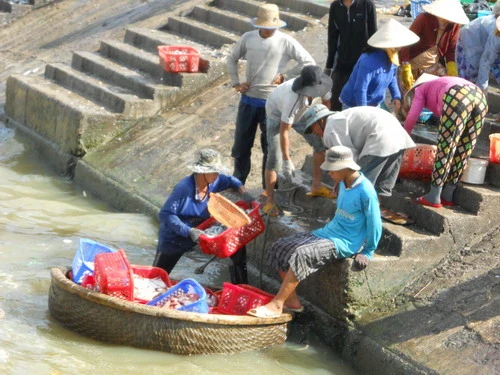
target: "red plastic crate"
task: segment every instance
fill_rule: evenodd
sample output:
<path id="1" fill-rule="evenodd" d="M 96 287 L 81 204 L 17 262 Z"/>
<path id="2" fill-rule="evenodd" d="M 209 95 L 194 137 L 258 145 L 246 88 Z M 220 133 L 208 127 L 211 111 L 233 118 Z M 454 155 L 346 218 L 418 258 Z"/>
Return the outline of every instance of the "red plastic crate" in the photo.
<path id="1" fill-rule="evenodd" d="M 199 67 L 200 53 L 195 48 L 188 46 L 158 46 L 158 51 L 160 59 L 160 62 L 165 71 L 172 73 L 187 72 L 198 72 Z"/>
<path id="2" fill-rule="evenodd" d="M 165 283 L 167 288 L 171 288 L 173 285 L 170 279 L 168 273 L 164 269 L 156 267 L 136 265 L 131 265 L 132 273 L 146 279 L 152 279 L 159 278 Z M 134 301 L 136 302 L 145 304 L 150 301 L 139 299 L 134 296 Z"/>
<path id="3" fill-rule="evenodd" d="M 117 252 L 97 254 L 95 257 L 94 273 L 96 290 L 101 293 L 120 298 L 125 300 L 132 301 L 134 292 L 132 271 L 124 250 L 120 249 Z"/>
<path id="4" fill-rule="evenodd" d="M 220 294 L 216 311 L 223 314 L 238 315 L 246 315 L 248 310 L 264 305 L 271 301 L 274 297 L 274 296 L 250 285 L 242 284 L 235 285 L 227 282 L 223 284 L 223 288 Z"/>
<path id="5" fill-rule="evenodd" d="M 431 178 L 435 157 L 437 152 L 437 148 L 435 145 L 423 144 L 417 144 L 415 148 L 407 149 L 403 155 L 399 173 L 399 177 L 405 179 L 429 181 Z"/>
<path id="6" fill-rule="evenodd" d="M 252 205 L 252 209 L 248 214 L 251 220 L 250 224 L 244 226 L 240 228 L 229 228 L 222 233 L 216 236 L 201 235 L 199 241 L 200 248 L 204 254 L 211 254 L 221 258 L 229 257 L 263 232 L 265 228 L 264 223 L 259 212 L 260 204 L 253 202 Z M 197 228 L 203 230 L 207 229 L 216 223 L 215 218 L 209 218 L 200 224 Z M 236 204 L 245 210 L 251 208 L 244 202 L 239 200 Z"/>

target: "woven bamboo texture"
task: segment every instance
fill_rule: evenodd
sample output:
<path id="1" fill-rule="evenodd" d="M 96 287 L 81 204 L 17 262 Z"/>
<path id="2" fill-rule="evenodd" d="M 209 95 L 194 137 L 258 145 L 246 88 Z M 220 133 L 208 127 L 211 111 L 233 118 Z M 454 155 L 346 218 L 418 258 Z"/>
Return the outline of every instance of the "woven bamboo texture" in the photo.
<path id="1" fill-rule="evenodd" d="M 208 209 L 210 213 L 218 222 L 222 224 L 228 228 L 239 228 L 243 226 L 251 223 L 251 219 L 242 209 L 232 202 L 219 194 L 215 193 L 211 193 L 208 203 Z"/>
<path id="2" fill-rule="evenodd" d="M 279 317 L 262 319 L 245 316 L 188 313 L 175 310 L 164 310 L 149 306 L 126 301 L 91 291 L 76 284 L 66 277 L 69 268 L 65 267 L 51 268 L 51 281 L 48 304 L 51 315 L 64 326 L 80 334 L 100 341 L 168 352 L 178 354 L 227 354 L 260 349 L 285 342 L 287 335 L 287 324 L 293 317 L 289 314 L 283 314 Z"/>

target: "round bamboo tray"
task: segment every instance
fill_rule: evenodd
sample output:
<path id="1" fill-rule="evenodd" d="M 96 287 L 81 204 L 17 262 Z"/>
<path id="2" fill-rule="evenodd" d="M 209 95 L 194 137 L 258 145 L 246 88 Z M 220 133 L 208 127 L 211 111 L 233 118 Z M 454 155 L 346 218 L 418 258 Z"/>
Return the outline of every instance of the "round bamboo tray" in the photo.
<path id="1" fill-rule="evenodd" d="M 66 277 L 70 267 L 56 267 L 51 269 L 51 282 L 48 302 L 50 314 L 64 326 L 80 334 L 98 340 L 111 343 L 164 351 L 177 354 L 227 354 L 260 349 L 285 342 L 287 335 L 287 324 L 293 317 L 289 314 L 283 314 L 277 318 L 267 318 L 263 319 L 246 316 L 203 314 L 159 309 L 154 307 L 126 301 L 89 290 L 76 284 Z"/>

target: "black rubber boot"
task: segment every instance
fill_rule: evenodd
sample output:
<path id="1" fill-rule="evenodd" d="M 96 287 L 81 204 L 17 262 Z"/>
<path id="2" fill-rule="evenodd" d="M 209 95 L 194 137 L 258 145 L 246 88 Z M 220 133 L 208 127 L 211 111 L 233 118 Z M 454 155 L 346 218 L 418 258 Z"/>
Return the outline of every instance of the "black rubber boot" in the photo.
<path id="1" fill-rule="evenodd" d="M 246 261 L 246 247 L 243 247 L 238 251 L 230 257 L 233 263 L 234 264 L 230 266 L 229 270 L 232 284 L 248 284 L 248 279 Z"/>
<path id="2" fill-rule="evenodd" d="M 240 265 L 233 265 L 229 267 L 230 275 L 232 284 L 248 284 L 248 280 L 247 269 L 246 265 Z"/>

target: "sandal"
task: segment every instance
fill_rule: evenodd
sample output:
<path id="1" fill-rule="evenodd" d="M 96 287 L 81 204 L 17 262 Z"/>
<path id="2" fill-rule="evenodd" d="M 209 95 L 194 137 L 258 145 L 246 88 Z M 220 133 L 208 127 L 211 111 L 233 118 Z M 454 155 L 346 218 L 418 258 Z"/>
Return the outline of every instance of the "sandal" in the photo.
<path id="1" fill-rule="evenodd" d="M 399 212 L 395 212 L 387 209 L 381 209 L 381 217 L 386 220 L 394 224 L 401 225 L 410 225 L 415 223 L 415 220 L 408 215 L 404 213 Z"/>
<path id="2" fill-rule="evenodd" d="M 276 217 L 281 215 L 282 213 L 281 209 L 279 208 L 277 204 L 269 203 L 267 204 L 265 204 L 262 209 L 265 215 L 267 215 L 271 217 Z"/>
<path id="3" fill-rule="evenodd" d="M 436 208 L 441 208 L 444 206 L 440 203 L 438 204 L 430 202 L 423 196 L 419 197 L 418 196 L 415 200 L 416 203 L 422 205 L 431 207 Z"/>
<path id="4" fill-rule="evenodd" d="M 247 312 L 247 314 L 258 318 L 276 318 L 281 316 L 281 313 L 277 313 L 270 311 L 267 307 L 263 306 L 259 306 L 259 307 L 252 309 Z"/>
<path id="5" fill-rule="evenodd" d="M 447 201 L 441 198 L 441 204 L 444 206 L 451 207 L 456 205 L 455 203 L 451 201 Z"/>
<path id="6" fill-rule="evenodd" d="M 337 196 L 329 189 L 323 186 L 318 189 L 319 190 L 313 191 L 309 191 L 311 192 L 306 193 L 306 196 L 311 197 L 323 197 L 331 199 L 335 199 Z"/>

